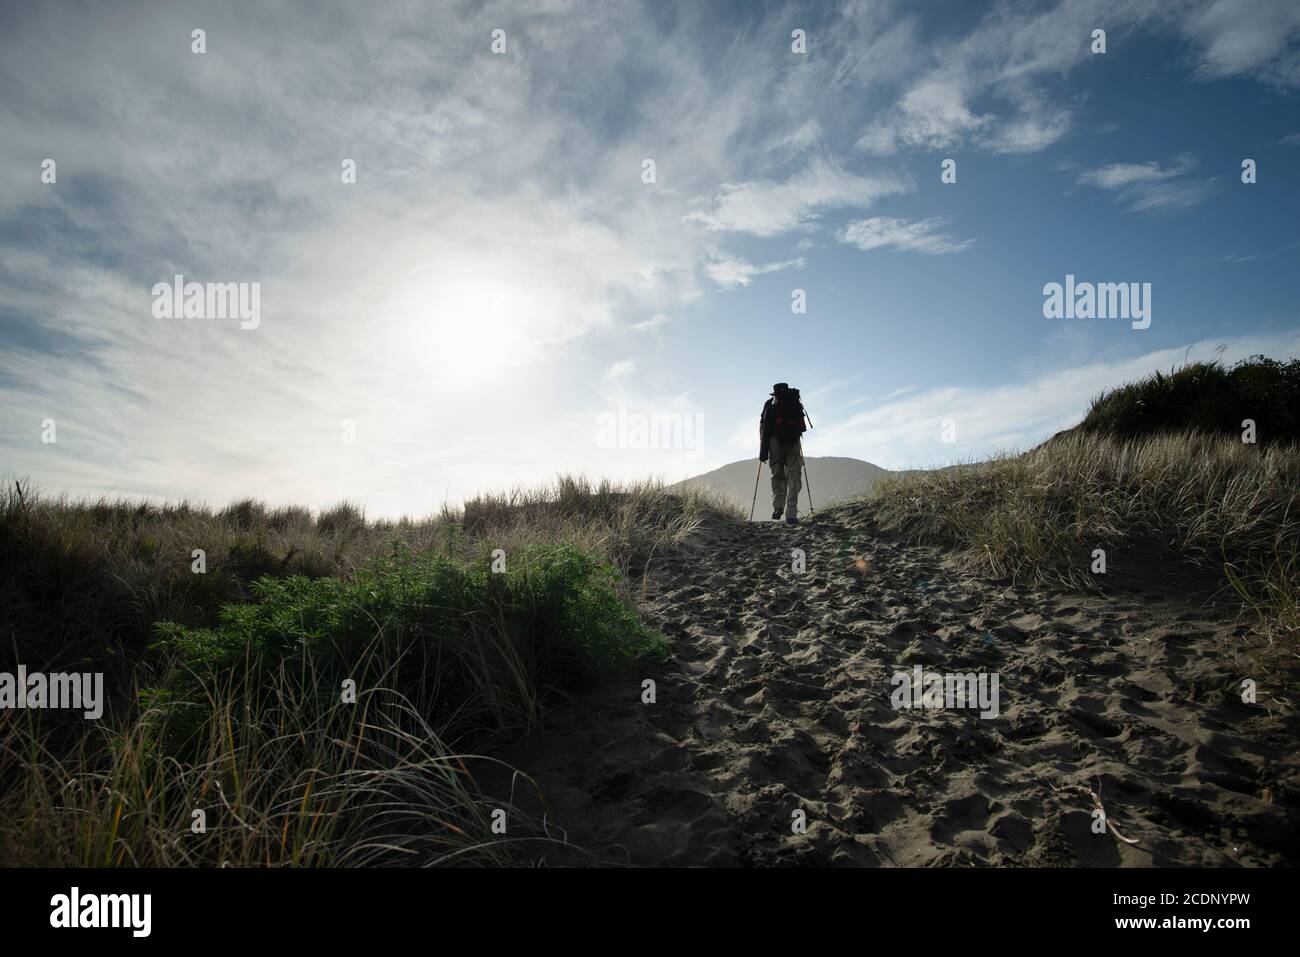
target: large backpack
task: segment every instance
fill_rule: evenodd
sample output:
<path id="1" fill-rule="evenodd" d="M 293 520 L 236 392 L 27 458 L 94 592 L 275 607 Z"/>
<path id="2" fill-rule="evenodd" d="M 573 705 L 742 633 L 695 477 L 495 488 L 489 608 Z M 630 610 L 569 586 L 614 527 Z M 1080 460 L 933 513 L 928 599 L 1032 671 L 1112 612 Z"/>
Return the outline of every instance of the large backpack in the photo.
<path id="1" fill-rule="evenodd" d="M 783 442 L 795 441 L 807 430 L 804 421 L 804 411 L 798 389 L 788 387 L 776 388 L 773 393 L 770 410 L 771 434 Z"/>

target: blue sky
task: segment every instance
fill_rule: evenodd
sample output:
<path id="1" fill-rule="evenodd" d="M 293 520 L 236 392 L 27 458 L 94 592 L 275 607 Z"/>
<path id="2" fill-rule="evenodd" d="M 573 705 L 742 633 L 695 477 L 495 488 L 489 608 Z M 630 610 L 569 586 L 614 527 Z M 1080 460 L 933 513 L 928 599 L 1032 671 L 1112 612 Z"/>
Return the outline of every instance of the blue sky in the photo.
<path id="1" fill-rule="evenodd" d="M 0 467 L 54 491 L 224 501 L 245 495 L 317 506 L 351 498 L 376 514 L 423 513 L 481 490 L 536 484 L 562 472 L 676 479 L 756 454 L 756 414 L 774 380 L 801 386 L 815 422 L 806 453 L 857 456 L 887 467 L 926 467 L 1029 446 L 1077 420 L 1098 391 L 1190 357 L 1300 354 L 1300 6 L 1290 0 L 1065 3 L 778 3 L 276 4 L 255 13 L 234 4 L 5 5 L 0 22 L 0 407 Z M 1044 318 L 1043 287 L 1073 273 L 1080 281 L 1151 283 L 1151 327 L 1116 320 Z M 154 316 L 152 287 L 179 272 L 189 281 L 260 283 L 260 322 Z M 601 432 L 619 415 L 692 423 L 673 448 L 644 448 Z M 1106 30 L 1106 53 L 1091 53 L 1092 30 Z M 943 160 L 956 160 L 956 183 L 940 182 Z M 1245 158 L 1257 163 L 1257 183 L 1240 181 Z M 192 53 L 192 30 L 205 30 L 206 53 Z M 790 311 L 794 289 L 805 291 L 807 313 Z M 792 30 L 806 31 L 806 53 L 792 51 Z M 43 160 L 56 160 L 56 182 L 42 182 Z M 356 183 L 342 182 L 343 161 L 356 161 Z"/>

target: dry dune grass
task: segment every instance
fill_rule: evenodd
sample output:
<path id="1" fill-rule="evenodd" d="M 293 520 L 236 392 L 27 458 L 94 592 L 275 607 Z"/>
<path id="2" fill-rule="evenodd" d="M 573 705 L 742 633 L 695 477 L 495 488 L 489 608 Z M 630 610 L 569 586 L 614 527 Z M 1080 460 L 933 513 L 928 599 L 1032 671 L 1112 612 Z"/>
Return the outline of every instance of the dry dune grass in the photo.
<path id="1" fill-rule="evenodd" d="M 511 816 L 508 835 L 497 834 L 464 760 L 466 747 L 489 750 L 529 732 L 558 677 L 538 648 L 556 635 L 575 643 L 568 654 L 603 666 L 654 645 L 634 617 L 622 575 L 644 571 L 692 530 L 705 510 L 728 507 L 701 494 L 670 494 L 655 482 L 621 486 L 563 477 L 550 487 L 486 497 L 423 519 L 373 523 L 348 502 L 318 513 L 242 500 L 225 508 L 46 498 L 16 484 L 0 501 L 0 596 L 6 640 L 0 670 L 103 670 L 112 693 L 103 722 L 85 722 L 64 712 L 5 711 L 0 716 L 0 861 L 25 865 L 234 866 L 495 863 L 526 858 L 553 839 L 542 822 Z M 511 557 L 509 575 L 493 575 L 486 566 L 498 547 Z M 326 622 L 287 640 L 277 622 Z M 356 681 L 356 704 L 341 702 L 339 676 Z M 191 569 L 196 547 L 206 551 L 206 573 Z"/>
<path id="2" fill-rule="evenodd" d="M 674 489 L 670 494 L 660 482 L 650 481 L 620 485 L 603 480 L 596 484 L 583 477 L 561 476 L 554 484 L 536 489 L 476 497 L 465 504 L 463 519 L 464 534 L 480 539 L 487 535 L 504 547 L 527 544 L 542 539 L 571 541 L 608 557 L 628 579 L 643 574 L 651 563 L 667 549 L 685 540 L 708 512 L 723 512 L 739 519 L 744 513 L 730 500 L 699 488 Z"/>
<path id="3" fill-rule="evenodd" d="M 668 493 L 660 482 L 620 485 L 561 475 L 553 485 L 477 497 L 460 510 L 448 509 L 420 518 L 368 522 L 360 505 L 344 502 L 316 513 L 301 507 L 270 508 L 249 498 L 216 510 L 184 502 L 164 505 L 102 499 L 90 502 L 45 496 L 19 483 L 0 492 L 0 556 L 6 571 L 0 578 L 0 614 L 7 616 L 5 634 L 22 634 L 25 662 L 97 659 L 106 649 L 141 653 L 156 620 L 206 625 L 223 603 L 247 599 L 250 583 L 263 576 L 349 577 L 369 561 L 396 553 L 439 553 L 470 560 L 498 547 L 509 550 L 530 544 L 567 542 L 603 555 L 623 571 L 640 570 L 661 550 L 687 535 L 705 509 L 734 511 L 733 505 L 698 491 Z M 192 573 L 194 549 L 205 551 L 206 574 Z M 14 651 L 9 647 L 0 652 L 1 663 Z"/>
<path id="4" fill-rule="evenodd" d="M 26 865 L 232 866 L 497 864 L 539 859 L 563 836 L 548 825 L 529 779 L 516 775 L 506 835 L 492 829 L 498 802 L 485 800 L 469 768 L 539 725 L 549 693 L 566 689 L 540 651 L 557 636 L 597 636 L 567 649 L 604 668 L 663 646 L 634 615 L 630 592 L 657 568 L 688 569 L 690 599 L 664 618 L 680 631 L 696 618 L 704 584 L 724 579 L 724 620 L 752 598 L 752 577 L 721 562 L 680 562 L 692 533 L 713 514 L 744 515 L 700 492 L 670 493 L 655 483 L 619 486 L 563 476 L 546 488 L 483 496 L 425 519 L 373 522 L 347 502 L 318 513 L 242 501 L 223 509 L 48 499 L 16 486 L 0 502 L 0 605 L 6 640 L 2 658 L 38 669 L 104 670 L 117 693 L 99 724 L 46 712 L 0 712 L 0 861 Z M 929 542 L 964 545 L 967 560 L 1001 577 L 1097 587 L 1092 551 L 1106 549 L 1114 585 L 1159 551 L 1158 575 L 1184 563 L 1217 575 L 1214 590 L 1253 609 L 1277 652 L 1294 656 L 1298 629 L 1300 448 L 1283 442 L 1264 447 L 1191 433 L 1122 440 L 1076 431 L 1022 456 L 888 480 L 865 506 L 883 526 Z M 759 567 L 772 549 L 753 548 L 756 529 L 731 519 L 713 523 L 715 557 L 749 551 Z M 864 559 L 856 582 L 818 594 L 852 596 L 867 585 Z M 339 700 L 340 677 L 356 681 L 356 704 Z M 496 548 L 507 553 L 508 574 L 487 571 Z M 207 573 L 191 571 L 195 547 L 207 551 Z M 790 667 L 822 668 L 816 658 L 792 657 Z M 880 574 L 909 576 L 887 564 Z"/>
<path id="5" fill-rule="evenodd" d="M 890 479 L 877 488 L 875 498 L 882 522 L 924 541 L 965 544 L 970 561 L 997 575 L 1030 582 L 1065 582 L 1078 587 L 1096 588 L 1101 579 L 1091 571 L 1094 548 L 1106 549 L 1112 578 L 1125 553 L 1149 555 L 1156 549 L 1167 558 L 1218 571 L 1222 588 L 1255 609 L 1267 636 L 1287 639 L 1290 653 L 1300 626 L 1300 446 L 1278 443 L 1264 448 L 1234 439 L 1189 432 L 1128 440 L 1078 433 L 1065 434 L 1023 455 Z"/>

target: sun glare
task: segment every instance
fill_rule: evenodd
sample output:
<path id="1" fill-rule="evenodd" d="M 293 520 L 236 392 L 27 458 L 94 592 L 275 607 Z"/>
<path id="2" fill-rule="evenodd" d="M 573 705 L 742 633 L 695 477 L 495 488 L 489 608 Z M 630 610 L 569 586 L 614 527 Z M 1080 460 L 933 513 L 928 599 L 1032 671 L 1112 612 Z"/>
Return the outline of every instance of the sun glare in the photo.
<path id="1" fill-rule="evenodd" d="M 534 354 L 538 328 L 546 324 L 545 307 L 538 297 L 503 275 L 504 271 L 480 269 L 440 269 L 414 275 L 395 292 L 388 315 L 392 324 L 392 344 L 399 358 L 438 369 L 443 381 L 464 386 L 497 370 L 518 366 Z"/>

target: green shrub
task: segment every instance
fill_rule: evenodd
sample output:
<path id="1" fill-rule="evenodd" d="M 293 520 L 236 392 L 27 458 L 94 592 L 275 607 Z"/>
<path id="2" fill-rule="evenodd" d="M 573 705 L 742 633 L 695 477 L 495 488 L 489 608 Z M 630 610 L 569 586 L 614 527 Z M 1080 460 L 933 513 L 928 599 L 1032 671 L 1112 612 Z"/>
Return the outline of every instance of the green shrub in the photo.
<path id="1" fill-rule="evenodd" d="M 1189 431 L 1219 435 L 1241 435 L 1243 419 L 1255 420 L 1258 443 L 1300 442 L 1300 360 L 1292 359 L 1284 363 L 1262 356 L 1255 356 L 1227 368 L 1217 362 L 1193 362 L 1166 375 L 1159 372 L 1143 380 L 1113 390 L 1095 399 L 1082 423 L 1074 431 L 1123 439 Z"/>
<path id="2" fill-rule="evenodd" d="M 277 685 L 279 675 L 296 671 L 313 674 L 323 698 L 337 698 L 342 680 L 352 678 L 359 688 L 382 678 L 366 669 L 375 661 L 393 665 L 381 676 L 388 686 L 412 698 L 425 698 L 430 685 L 437 685 L 436 708 L 465 728 L 489 732 L 514 727 L 530 720 L 537 685 L 571 686 L 587 682 L 644 655 L 665 657 L 667 644 L 648 630 L 619 592 L 619 579 L 613 567 L 571 546 L 532 546 L 508 557 L 504 573 L 492 573 L 489 560 L 468 562 L 435 555 L 402 556 L 373 560 L 351 579 L 263 578 L 253 585 L 253 602 L 225 605 L 214 628 L 190 628 L 172 622 L 157 625 L 160 647 L 174 653 L 176 668 L 167 684 L 150 692 L 152 701 L 170 700 L 190 718 L 172 724 L 188 733 L 202 730 L 217 683 L 238 693 Z"/>

